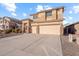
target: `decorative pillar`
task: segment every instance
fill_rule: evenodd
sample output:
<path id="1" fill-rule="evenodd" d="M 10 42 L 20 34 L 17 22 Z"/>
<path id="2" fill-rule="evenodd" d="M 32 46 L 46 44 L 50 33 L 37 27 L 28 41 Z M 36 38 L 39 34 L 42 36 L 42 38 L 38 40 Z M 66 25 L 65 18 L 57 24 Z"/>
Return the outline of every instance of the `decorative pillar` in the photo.
<path id="1" fill-rule="evenodd" d="M 29 29 L 30 25 L 30 21 L 28 19 L 27 26 L 27 33 L 30 33 L 30 27 Z"/>
<path id="2" fill-rule="evenodd" d="M 22 33 L 24 33 L 24 23 L 22 23 Z"/>
<path id="3" fill-rule="evenodd" d="M 39 34 L 39 25 L 37 25 L 37 34 Z"/>

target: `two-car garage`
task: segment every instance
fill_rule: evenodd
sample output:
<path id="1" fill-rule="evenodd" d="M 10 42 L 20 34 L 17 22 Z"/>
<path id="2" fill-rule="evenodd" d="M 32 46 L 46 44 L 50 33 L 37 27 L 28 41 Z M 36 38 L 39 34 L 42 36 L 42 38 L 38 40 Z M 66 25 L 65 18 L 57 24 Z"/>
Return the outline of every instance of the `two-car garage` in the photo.
<path id="1" fill-rule="evenodd" d="M 61 25 L 59 24 L 46 24 L 42 23 L 44 24 L 40 24 L 32 26 L 32 33 L 37 34 L 49 34 L 60 35 L 61 33 Z"/>

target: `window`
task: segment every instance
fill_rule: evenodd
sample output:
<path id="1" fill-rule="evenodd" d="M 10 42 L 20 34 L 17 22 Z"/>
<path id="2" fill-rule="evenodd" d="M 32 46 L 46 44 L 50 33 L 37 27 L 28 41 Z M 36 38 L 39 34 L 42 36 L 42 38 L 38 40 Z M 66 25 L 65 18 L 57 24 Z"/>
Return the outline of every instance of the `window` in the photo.
<path id="1" fill-rule="evenodd" d="M 33 19 L 37 19 L 37 18 L 36 14 L 34 17 L 33 15 Z"/>
<path id="2" fill-rule="evenodd" d="M 47 11 L 46 14 L 46 16 L 52 16 L 52 11 Z"/>
<path id="3" fill-rule="evenodd" d="M 8 29 L 8 26 L 5 27 Z"/>

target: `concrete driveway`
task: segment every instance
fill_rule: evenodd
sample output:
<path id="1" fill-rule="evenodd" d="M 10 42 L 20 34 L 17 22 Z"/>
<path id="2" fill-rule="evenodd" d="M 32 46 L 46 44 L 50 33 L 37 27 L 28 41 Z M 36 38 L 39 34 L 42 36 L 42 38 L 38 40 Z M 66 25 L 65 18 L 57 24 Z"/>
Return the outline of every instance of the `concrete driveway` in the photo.
<path id="1" fill-rule="evenodd" d="M 62 50 L 60 36 L 54 35 L 42 35 L 28 34 L 21 34 L 23 35 L 11 36 L 13 37 L 0 38 L 0 55 L 3 56 L 61 56 L 62 54 Z"/>

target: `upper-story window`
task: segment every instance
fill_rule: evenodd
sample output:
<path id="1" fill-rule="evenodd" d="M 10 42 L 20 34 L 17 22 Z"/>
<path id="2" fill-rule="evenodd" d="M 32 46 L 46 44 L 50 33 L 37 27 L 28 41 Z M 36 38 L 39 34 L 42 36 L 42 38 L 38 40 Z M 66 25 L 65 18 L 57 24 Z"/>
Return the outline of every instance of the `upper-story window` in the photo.
<path id="1" fill-rule="evenodd" d="M 33 19 L 37 19 L 38 18 L 35 14 L 35 16 L 33 16 Z"/>
<path id="2" fill-rule="evenodd" d="M 46 14 L 46 16 L 52 16 L 52 11 L 47 11 Z"/>

